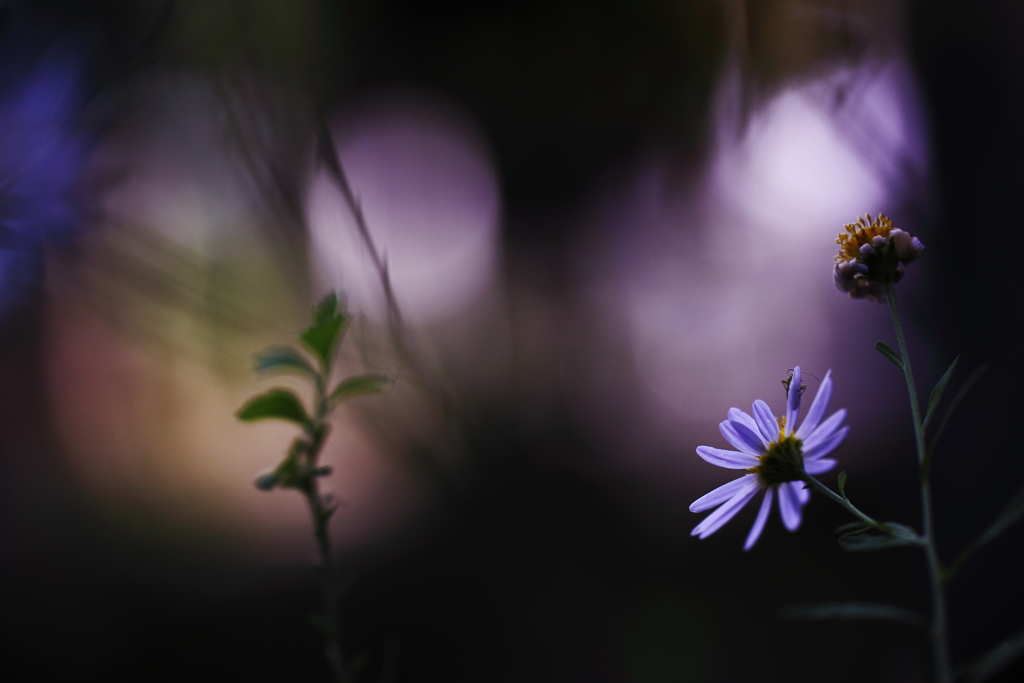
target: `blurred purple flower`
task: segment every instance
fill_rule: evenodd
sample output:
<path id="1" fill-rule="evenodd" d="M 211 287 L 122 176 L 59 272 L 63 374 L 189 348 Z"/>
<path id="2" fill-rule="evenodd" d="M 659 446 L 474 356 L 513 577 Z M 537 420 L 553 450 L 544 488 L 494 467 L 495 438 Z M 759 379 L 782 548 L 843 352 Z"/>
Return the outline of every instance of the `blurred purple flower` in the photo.
<path id="1" fill-rule="evenodd" d="M 720 423 L 721 434 L 737 451 L 701 446 L 696 449 L 699 456 L 712 464 L 728 469 L 744 469 L 749 473 L 710 492 L 692 503 L 689 509 L 693 512 L 701 512 L 720 506 L 690 532 L 704 539 L 724 525 L 761 490 L 765 491 L 763 502 L 745 543 L 744 550 L 749 550 L 759 538 L 770 511 L 773 498 L 777 493 L 783 524 L 792 532 L 801 524 L 802 508 L 810 496 L 803 483 L 804 474 L 816 475 L 829 471 L 836 465 L 836 460 L 824 458 L 841 444 L 849 428 L 840 426 L 847 413 L 842 408 L 822 422 L 832 391 L 831 370 L 827 373 L 803 423 L 794 431 L 802 391 L 800 367 L 796 367 L 787 387 L 787 407 L 785 416 L 776 418 L 763 400 L 756 400 L 752 407 L 753 417 L 737 408 L 728 410 L 729 419 Z"/>
<path id="2" fill-rule="evenodd" d="M 77 195 L 78 183 L 88 158 L 89 141 L 75 129 L 75 119 L 83 103 L 81 57 L 74 51 L 57 49 L 28 64 L 6 54 L 7 67 L 0 74 L 0 316 L 36 282 L 43 244 L 72 236 L 80 224 L 82 215 Z"/>

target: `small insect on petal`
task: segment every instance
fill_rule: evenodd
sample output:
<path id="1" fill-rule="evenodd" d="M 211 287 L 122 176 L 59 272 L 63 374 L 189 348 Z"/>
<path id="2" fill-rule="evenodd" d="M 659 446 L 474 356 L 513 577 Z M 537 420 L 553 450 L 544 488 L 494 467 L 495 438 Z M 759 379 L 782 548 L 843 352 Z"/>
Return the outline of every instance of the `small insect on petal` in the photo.
<path id="1" fill-rule="evenodd" d="M 799 412 L 800 404 L 800 400 L 803 388 L 801 383 L 802 377 L 801 368 L 797 365 L 794 369 L 788 388 L 787 393 L 786 434 L 792 434 L 795 429 L 795 425 Z"/>
<path id="2" fill-rule="evenodd" d="M 800 407 L 802 370 L 797 365 L 788 379 L 783 381 L 787 394 L 785 416 L 777 418 L 768 404 L 761 400 L 754 401 L 751 415 L 737 408 L 728 410 L 729 419 L 719 423 L 720 431 L 736 451 L 704 446 L 696 448 L 697 454 L 707 462 L 726 469 L 747 470 L 748 474 L 716 488 L 693 502 L 689 510 L 699 513 L 716 508 L 692 530 L 691 535 L 706 538 L 724 525 L 760 491 L 766 492 L 754 522 L 747 536 L 743 549 L 749 550 L 761 536 L 773 503 L 777 498 L 784 527 L 794 532 L 802 522 L 802 508 L 811 497 L 806 485 L 807 477 L 829 471 L 837 465 L 836 460 L 824 457 L 836 449 L 847 435 L 849 428 L 842 425 L 847 413 L 843 408 L 822 421 L 833 391 L 831 371 L 827 372 L 804 421 L 799 430 L 794 431 Z"/>

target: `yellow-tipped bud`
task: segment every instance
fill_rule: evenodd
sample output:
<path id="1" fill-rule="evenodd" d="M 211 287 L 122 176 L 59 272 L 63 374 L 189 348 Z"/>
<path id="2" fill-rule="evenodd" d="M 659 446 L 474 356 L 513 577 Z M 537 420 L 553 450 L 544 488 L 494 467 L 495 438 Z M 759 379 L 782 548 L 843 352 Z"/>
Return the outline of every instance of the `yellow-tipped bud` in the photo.
<path id="1" fill-rule="evenodd" d="M 840 246 L 833 269 L 834 282 L 839 290 L 849 293 L 852 298 L 863 298 L 880 302 L 885 301 L 885 284 L 898 282 L 903 276 L 903 267 L 922 255 L 924 246 L 919 239 L 900 229 L 893 227 L 892 221 L 880 213 L 876 220 L 867 215 L 856 223 L 845 225 L 846 232 L 839 235 L 836 241 Z"/>

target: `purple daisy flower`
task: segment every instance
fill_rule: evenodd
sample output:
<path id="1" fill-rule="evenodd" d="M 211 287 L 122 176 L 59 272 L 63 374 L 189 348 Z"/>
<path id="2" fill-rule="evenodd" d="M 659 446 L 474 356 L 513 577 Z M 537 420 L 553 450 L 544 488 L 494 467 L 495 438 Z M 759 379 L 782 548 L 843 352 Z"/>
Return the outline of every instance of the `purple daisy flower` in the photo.
<path id="1" fill-rule="evenodd" d="M 709 463 L 728 469 L 745 470 L 749 473 L 717 488 L 693 502 L 689 509 L 693 512 L 701 512 L 718 507 L 690 532 L 703 539 L 717 531 L 763 489 L 765 494 L 758 514 L 746 540 L 744 550 L 749 550 L 759 538 L 771 509 L 773 498 L 777 497 L 783 523 L 789 531 L 795 531 L 801 523 L 803 506 L 811 496 L 804 486 L 804 474 L 816 475 L 829 471 L 837 464 L 836 460 L 824 457 L 836 449 L 846 437 L 849 428 L 841 425 L 846 416 L 846 409 L 840 409 L 822 422 L 832 391 L 831 369 L 825 376 L 802 424 L 795 430 L 802 390 L 800 368 L 796 367 L 787 387 L 786 415 L 776 418 L 767 404 L 759 399 L 752 406 L 753 417 L 738 408 L 731 408 L 728 413 L 729 419 L 720 423 L 720 432 L 737 451 L 701 446 L 696 449 L 697 454 Z"/>

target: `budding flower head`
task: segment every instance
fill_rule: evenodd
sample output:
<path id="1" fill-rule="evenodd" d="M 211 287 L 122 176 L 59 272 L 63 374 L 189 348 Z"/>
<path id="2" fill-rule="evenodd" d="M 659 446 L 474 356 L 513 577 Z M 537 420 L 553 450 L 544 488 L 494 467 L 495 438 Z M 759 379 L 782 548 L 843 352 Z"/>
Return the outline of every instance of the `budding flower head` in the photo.
<path id="1" fill-rule="evenodd" d="M 835 262 L 833 274 L 837 288 L 850 294 L 851 298 L 866 298 L 873 301 L 885 301 L 885 284 L 898 282 L 903 276 L 903 267 L 922 255 L 924 246 L 919 239 L 902 230 L 893 227 L 892 221 L 882 214 L 873 220 L 869 215 L 845 226 L 847 232 L 840 234 L 836 241 L 840 246 Z"/>

